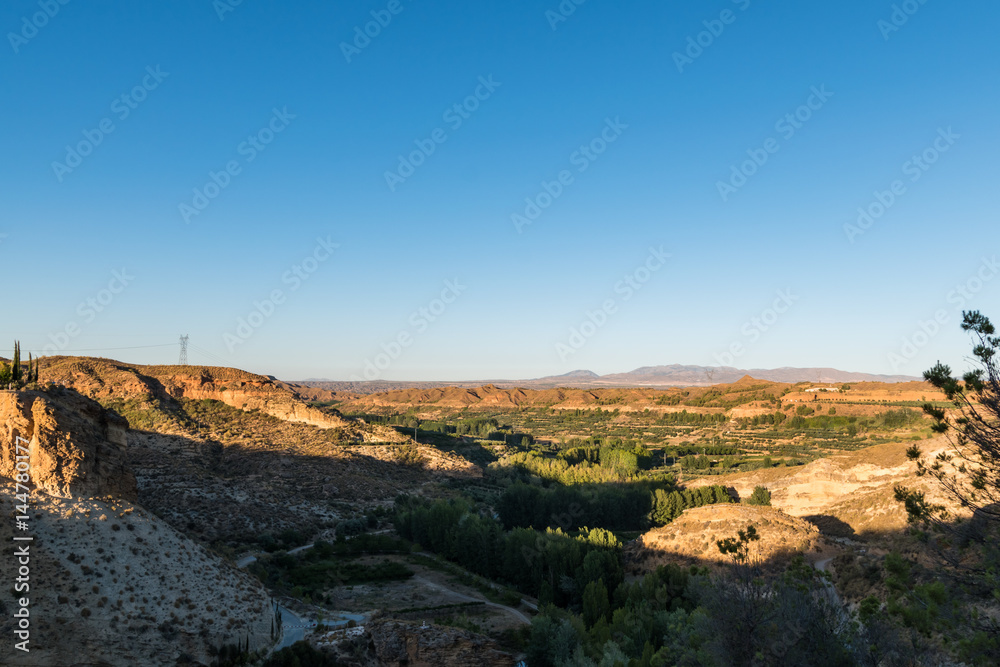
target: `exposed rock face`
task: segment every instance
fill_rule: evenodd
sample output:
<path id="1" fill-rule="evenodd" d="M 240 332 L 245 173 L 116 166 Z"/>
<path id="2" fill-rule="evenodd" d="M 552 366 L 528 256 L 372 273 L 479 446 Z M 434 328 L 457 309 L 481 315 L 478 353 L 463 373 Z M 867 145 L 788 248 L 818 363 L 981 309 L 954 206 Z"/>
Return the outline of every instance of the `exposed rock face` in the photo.
<path id="1" fill-rule="evenodd" d="M 515 663 L 514 657 L 499 650 L 494 642 L 486 637 L 462 630 L 437 626 L 429 626 L 392 620 L 372 623 L 370 629 L 376 655 L 380 663 L 389 667 L 405 666 L 410 667 L 466 667 L 473 665 L 488 667 L 512 667 Z"/>
<path id="2" fill-rule="evenodd" d="M 233 407 L 246 410 L 257 410 L 265 414 L 287 421 L 307 424 L 323 428 L 340 428 L 346 425 L 344 420 L 307 405 L 269 379 L 265 378 L 218 382 L 210 375 L 191 376 L 178 374 L 171 376 L 162 376 L 158 378 L 171 396 L 178 398 L 219 400 Z"/>
<path id="3" fill-rule="evenodd" d="M 50 391 L 0 391 L 0 476 L 14 478 L 17 473 L 16 444 L 18 436 L 28 441 L 30 481 L 39 489 L 50 495 L 63 498 L 80 498 L 113 496 L 132 501 L 137 499 L 136 478 L 126 465 L 126 437 L 129 426 L 125 419 L 94 401 L 67 389 L 54 389 Z"/>

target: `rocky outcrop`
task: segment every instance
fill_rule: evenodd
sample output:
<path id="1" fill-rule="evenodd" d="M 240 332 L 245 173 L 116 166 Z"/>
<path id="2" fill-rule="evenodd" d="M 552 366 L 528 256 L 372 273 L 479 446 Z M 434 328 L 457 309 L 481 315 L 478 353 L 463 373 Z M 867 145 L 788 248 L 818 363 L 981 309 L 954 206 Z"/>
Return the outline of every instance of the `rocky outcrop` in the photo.
<path id="1" fill-rule="evenodd" d="M 81 498 L 113 496 L 132 501 L 137 499 L 136 478 L 126 465 L 126 438 L 129 425 L 124 418 L 74 391 L 58 388 L 47 391 L 0 391 L 0 477 L 15 478 L 18 464 L 16 445 L 19 437 L 26 441 L 29 454 L 28 472 L 32 485 L 50 495 L 63 498 Z"/>
<path id="2" fill-rule="evenodd" d="M 410 667 L 466 667 L 470 665 L 489 667 L 513 667 L 515 661 L 513 656 L 499 650 L 495 642 L 486 637 L 460 629 L 392 620 L 371 623 L 370 629 L 376 655 L 380 663 L 389 667 L 405 666 Z"/>
<path id="3" fill-rule="evenodd" d="M 282 420 L 325 428 L 343 428 L 347 422 L 339 417 L 326 413 L 299 400 L 291 393 L 267 378 L 226 381 L 219 382 L 211 374 L 189 375 L 178 374 L 158 377 L 166 391 L 175 398 L 185 398 L 197 400 L 211 399 L 220 401 L 232 407 L 247 410 L 255 410 Z"/>

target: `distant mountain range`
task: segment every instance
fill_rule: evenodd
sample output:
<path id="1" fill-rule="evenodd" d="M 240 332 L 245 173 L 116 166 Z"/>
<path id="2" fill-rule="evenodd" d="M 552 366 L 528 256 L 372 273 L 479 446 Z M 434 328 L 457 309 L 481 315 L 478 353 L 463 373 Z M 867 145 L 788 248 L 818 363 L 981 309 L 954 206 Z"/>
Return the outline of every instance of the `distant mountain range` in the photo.
<path id="1" fill-rule="evenodd" d="M 756 379 L 789 383 L 806 382 L 829 383 L 858 382 L 880 382 L 891 383 L 923 380 L 918 377 L 899 375 L 883 375 L 844 371 L 832 368 L 804 368 L 784 367 L 776 369 L 739 369 L 731 367 L 702 366 L 673 364 L 673 365 L 641 367 L 630 372 L 600 375 L 588 370 L 577 370 L 563 375 L 546 377 L 527 381 L 532 384 L 554 385 L 569 381 L 575 385 L 602 386 L 680 386 L 705 385 L 734 382 L 747 375 Z"/>
<path id="2" fill-rule="evenodd" d="M 741 369 L 726 367 L 673 364 L 641 367 L 629 372 L 600 375 L 589 370 L 577 370 L 561 375 L 521 380 L 492 380 L 449 382 L 409 382 L 378 380 L 370 382 L 336 381 L 325 379 L 310 379 L 298 382 L 326 389 L 362 393 L 371 393 L 407 388 L 425 388 L 449 386 L 472 387 L 490 384 L 505 388 L 517 387 L 530 388 L 562 387 L 585 388 L 614 387 L 649 387 L 700 386 L 735 382 L 747 375 L 760 380 L 789 383 L 806 382 L 829 383 L 872 382 L 891 383 L 921 381 L 920 377 L 897 375 L 883 375 L 844 371 L 832 368 L 801 368 L 785 367 L 774 369 Z"/>

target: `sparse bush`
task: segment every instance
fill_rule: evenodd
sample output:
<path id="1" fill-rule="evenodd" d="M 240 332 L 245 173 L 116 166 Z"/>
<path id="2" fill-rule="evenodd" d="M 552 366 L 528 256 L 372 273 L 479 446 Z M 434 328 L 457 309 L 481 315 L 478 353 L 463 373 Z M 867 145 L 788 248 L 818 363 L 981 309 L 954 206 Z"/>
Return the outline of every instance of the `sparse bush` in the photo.
<path id="1" fill-rule="evenodd" d="M 422 468 L 425 462 L 425 457 L 420 453 L 418 448 L 412 444 L 399 445 L 392 448 L 393 457 L 395 462 L 404 466 L 416 468 Z"/>

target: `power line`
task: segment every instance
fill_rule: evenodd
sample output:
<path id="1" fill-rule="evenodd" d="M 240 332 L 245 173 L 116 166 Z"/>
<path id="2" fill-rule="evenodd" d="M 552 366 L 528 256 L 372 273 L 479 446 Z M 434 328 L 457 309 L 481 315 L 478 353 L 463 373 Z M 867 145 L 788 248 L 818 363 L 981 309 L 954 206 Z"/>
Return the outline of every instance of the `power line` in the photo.
<path id="1" fill-rule="evenodd" d="M 108 351 L 170 347 L 175 347 L 178 343 L 163 344 L 138 346 L 128 346 L 104 348 L 84 348 L 72 350 L 58 350 L 57 355 L 70 355 L 81 352 Z M 213 360 L 217 363 L 224 367 L 232 367 L 232 361 L 223 358 L 201 347 L 189 342 L 188 341 L 186 346 Z M 189 336 L 181 336 L 182 340 Z M 186 365 L 186 360 L 180 365 Z"/>
<path id="2" fill-rule="evenodd" d="M 171 343 L 169 344 L 139 346 L 118 347 L 108 348 L 91 348 L 72 350 L 58 350 L 60 354 L 81 352 L 90 351 L 108 351 L 130 349 L 139 349 L 174 346 L 177 343 Z"/>
<path id="3" fill-rule="evenodd" d="M 227 367 L 232 367 L 232 362 L 224 359 L 212 353 L 205 349 L 193 344 L 188 345 L 193 349 L 210 358 L 221 364 L 222 366 Z"/>
<path id="4" fill-rule="evenodd" d="M 102 338 L 123 337 L 131 338 L 144 337 L 158 337 L 162 334 L 127 333 L 101 333 L 98 335 Z M 46 336 L 52 333 L 51 331 L 28 332 L 22 331 L 18 329 L 16 334 L 20 336 L 31 335 Z"/>

